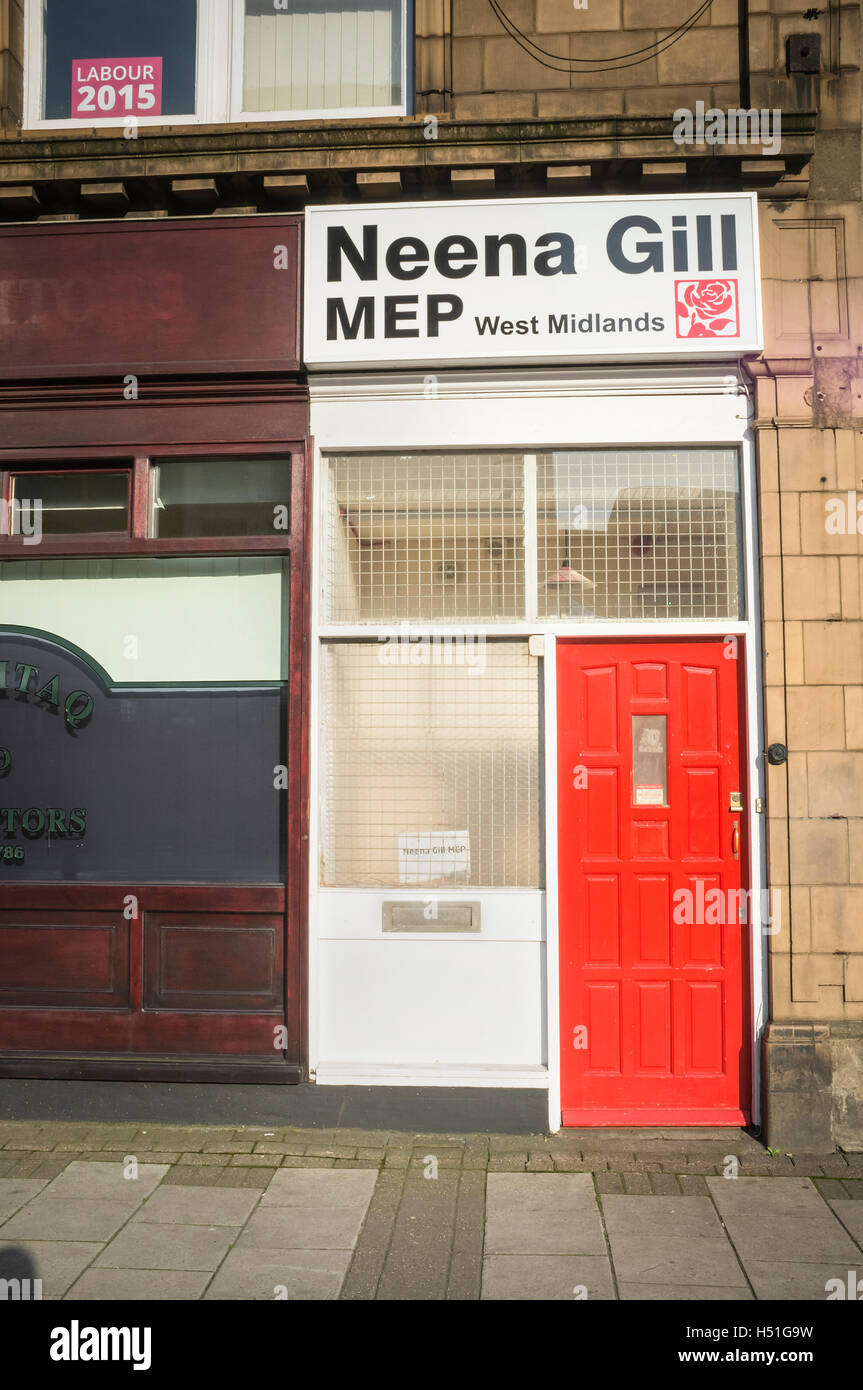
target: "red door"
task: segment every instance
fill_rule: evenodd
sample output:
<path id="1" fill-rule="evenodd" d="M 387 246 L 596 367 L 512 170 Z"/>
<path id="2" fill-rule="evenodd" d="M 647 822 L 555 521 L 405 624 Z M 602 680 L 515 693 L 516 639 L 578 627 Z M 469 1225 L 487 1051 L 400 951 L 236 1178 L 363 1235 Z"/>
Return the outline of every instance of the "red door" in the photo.
<path id="1" fill-rule="evenodd" d="M 664 643 L 558 642 L 559 846 L 562 1119 L 564 1125 L 747 1124 L 750 1069 L 744 976 L 748 964 L 741 890 L 741 814 L 732 808 L 744 791 L 739 750 L 740 666 L 721 640 Z"/>

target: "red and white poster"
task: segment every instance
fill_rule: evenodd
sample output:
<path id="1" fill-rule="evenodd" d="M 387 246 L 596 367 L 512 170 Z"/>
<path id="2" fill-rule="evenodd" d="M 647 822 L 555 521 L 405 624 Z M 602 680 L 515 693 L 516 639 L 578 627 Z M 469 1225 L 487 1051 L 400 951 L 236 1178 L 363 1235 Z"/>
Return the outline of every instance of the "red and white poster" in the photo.
<path id="1" fill-rule="evenodd" d="M 91 116 L 95 118 L 155 115 L 162 114 L 162 57 L 148 57 L 144 58 L 117 58 L 75 59 L 72 65 L 72 92 L 71 117 L 76 118 Z"/>

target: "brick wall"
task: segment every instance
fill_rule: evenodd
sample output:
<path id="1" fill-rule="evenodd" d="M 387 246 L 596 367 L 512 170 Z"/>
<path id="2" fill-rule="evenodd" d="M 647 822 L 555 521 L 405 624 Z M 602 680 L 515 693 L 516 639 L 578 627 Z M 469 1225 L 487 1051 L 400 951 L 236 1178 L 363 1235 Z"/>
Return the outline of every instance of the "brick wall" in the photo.
<path id="1" fill-rule="evenodd" d="M 697 0 L 590 0 L 585 8 L 575 8 L 572 0 L 499 0 L 504 13 L 543 54 L 528 54 L 503 28 L 487 0 L 452 0 L 452 58 L 453 114 L 459 117 L 599 117 L 613 115 L 664 115 L 690 102 L 693 82 L 710 105 L 736 104 L 739 90 L 738 0 L 717 0 L 696 26 L 665 50 L 636 63 L 629 57 L 660 42 L 698 8 Z"/>
<path id="2" fill-rule="evenodd" d="M 757 380 L 767 743 L 787 744 L 788 764 L 767 768 L 770 882 L 782 893 L 782 929 L 770 939 L 773 1019 L 796 1020 L 863 1020 L 863 536 L 856 532 L 856 517 L 838 534 L 827 526 L 831 500 L 863 495 L 863 219 L 860 200 L 861 120 L 859 6 L 829 5 L 810 21 L 788 0 L 751 0 L 752 105 L 819 111 L 809 199 L 795 204 L 764 200 L 760 209 L 766 345 Z M 784 63 L 787 35 L 812 32 L 821 35 L 822 68 L 820 76 L 788 76 Z"/>
<path id="3" fill-rule="evenodd" d="M 863 535 L 829 532 L 826 519 L 854 490 L 863 503 L 863 435 L 854 426 L 812 428 L 807 401 L 814 389 L 814 375 L 795 374 L 762 380 L 759 392 L 762 413 L 776 407 L 775 420 L 759 436 L 767 742 L 788 744 L 788 764 L 768 768 L 770 882 L 782 895 L 781 930 L 770 939 L 774 1019 L 863 1019 L 863 583 Z"/>
<path id="4" fill-rule="evenodd" d="M 797 1152 L 863 1148 L 863 603 L 863 536 L 847 528 L 833 535 L 826 519 L 849 494 L 863 501 L 863 383 L 849 354 L 831 359 L 851 384 L 852 410 L 839 410 L 822 371 L 818 348 L 857 346 L 818 338 L 825 311 L 812 311 L 814 357 L 765 359 L 775 374 L 758 377 L 766 743 L 787 743 L 788 763 L 767 768 L 769 882 L 782 901 L 770 941 L 770 1018 L 765 1047 L 766 1137 L 769 1144 Z M 841 214 L 846 235 L 859 246 L 863 238 L 859 204 Z M 837 214 L 836 206 L 809 205 L 805 208 L 814 224 L 819 213 Z"/>

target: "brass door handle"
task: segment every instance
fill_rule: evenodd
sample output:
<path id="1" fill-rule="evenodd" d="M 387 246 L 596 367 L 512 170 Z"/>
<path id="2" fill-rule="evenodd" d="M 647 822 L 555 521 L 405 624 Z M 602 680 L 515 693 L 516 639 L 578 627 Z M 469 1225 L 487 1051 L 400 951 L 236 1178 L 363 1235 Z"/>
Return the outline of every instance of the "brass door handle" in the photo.
<path id="1" fill-rule="evenodd" d="M 732 855 L 735 860 L 739 860 L 739 853 L 740 831 L 739 823 L 735 821 L 732 831 Z"/>

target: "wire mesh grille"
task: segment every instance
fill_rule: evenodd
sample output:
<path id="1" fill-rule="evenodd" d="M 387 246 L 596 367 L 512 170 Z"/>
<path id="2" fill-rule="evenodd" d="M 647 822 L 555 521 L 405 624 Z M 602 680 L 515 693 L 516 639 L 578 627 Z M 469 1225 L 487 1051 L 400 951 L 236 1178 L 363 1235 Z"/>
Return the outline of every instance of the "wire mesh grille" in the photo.
<path id="1" fill-rule="evenodd" d="M 332 621 L 445 620 L 516 618 L 524 615 L 524 509 L 522 456 L 518 454 L 458 453 L 396 456 L 338 456 L 330 459 L 330 512 L 328 534 L 329 616 Z"/>
<path id="2" fill-rule="evenodd" d="M 533 455 L 490 453 L 337 456 L 329 459 L 329 514 L 327 530 L 328 620 L 342 622 L 506 620 L 536 616 L 568 620 L 708 619 L 742 617 L 740 501 L 737 451 L 730 449 L 573 450 Z M 536 573 L 525 568 L 528 555 L 535 556 Z M 536 480 L 536 513 L 532 504 L 534 468 Z"/>
<path id="3" fill-rule="evenodd" d="M 529 656 L 526 642 L 490 642 L 466 648 L 454 637 L 416 644 L 326 642 L 322 652 L 322 760 L 323 788 L 321 882 L 332 886 L 491 887 L 540 885 L 539 663 Z"/>
<path id="4" fill-rule="evenodd" d="M 639 450 L 576 450 L 540 456 L 537 477 L 538 612 L 540 616 L 585 619 L 727 618 L 741 616 L 741 587 L 739 573 L 739 478 L 735 449 L 643 449 Z"/>

